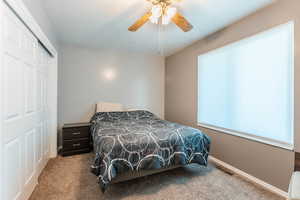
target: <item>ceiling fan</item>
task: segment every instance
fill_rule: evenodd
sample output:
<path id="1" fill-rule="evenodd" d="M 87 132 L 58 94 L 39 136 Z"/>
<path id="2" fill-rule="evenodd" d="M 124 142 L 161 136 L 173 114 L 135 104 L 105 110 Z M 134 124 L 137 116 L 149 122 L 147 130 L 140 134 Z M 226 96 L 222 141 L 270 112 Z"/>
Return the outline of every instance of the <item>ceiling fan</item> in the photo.
<path id="1" fill-rule="evenodd" d="M 128 29 L 129 31 L 134 32 L 138 30 L 141 27 L 147 22 L 150 20 L 152 23 L 157 24 L 167 25 L 168 24 L 172 21 L 174 23 L 185 32 L 192 30 L 193 26 L 178 12 L 176 8 L 171 6 L 174 2 L 179 0 L 146 0 L 153 4 L 152 9 L 149 11 L 139 19 L 131 26 Z"/>

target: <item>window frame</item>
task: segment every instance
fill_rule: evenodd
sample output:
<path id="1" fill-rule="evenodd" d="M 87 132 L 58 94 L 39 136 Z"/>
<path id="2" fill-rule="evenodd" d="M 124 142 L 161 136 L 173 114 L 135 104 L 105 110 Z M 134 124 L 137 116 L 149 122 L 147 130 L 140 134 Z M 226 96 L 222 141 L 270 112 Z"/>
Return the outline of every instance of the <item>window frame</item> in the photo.
<path id="1" fill-rule="evenodd" d="M 295 114 L 294 111 L 295 106 L 294 104 L 295 98 L 294 94 L 295 90 L 295 84 L 294 80 L 295 75 L 294 71 L 295 65 L 295 57 L 294 59 L 295 53 L 295 32 L 294 28 L 295 24 L 294 21 L 289 21 L 286 23 L 284 23 L 254 34 L 237 41 L 229 43 L 225 45 L 208 51 L 200 54 L 197 58 L 197 116 L 197 125 L 200 127 L 215 131 L 218 133 L 227 134 L 247 139 L 253 141 L 285 149 L 293 151 L 294 149 L 295 128 L 294 123 Z M 246 42 L 250 39 L 259 35 L 282 28 L 283 26 L 287 26 L 287 28 L 290 28 L 292 45 L 291 46 L 291 56 L 290 65 L 291 69 L 290 86 L 291 86 L 290 91 L 291 99 L 290 106 L 291 120 L 290 124 L 291 128 L 292 144 L 288 143 L 261 136 L 258 136 L 254 134 L 238 131 L 217 126 L 199 122 L 198 115 L 199 117 L 199 98 L 200 94 L 199 87 L 199 60 L 201 56 L 228 46 L 235 45 L 241 42 Z"/>

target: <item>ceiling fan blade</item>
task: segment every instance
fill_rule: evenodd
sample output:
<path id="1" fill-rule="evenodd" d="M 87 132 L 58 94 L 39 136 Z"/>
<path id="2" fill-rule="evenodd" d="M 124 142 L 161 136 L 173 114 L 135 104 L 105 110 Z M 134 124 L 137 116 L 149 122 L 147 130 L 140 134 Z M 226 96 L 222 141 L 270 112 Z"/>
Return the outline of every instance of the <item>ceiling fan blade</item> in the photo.
<path id="1" fill-rule="evenodd" d="M 133 25 L 128 28 L 128 30 L 134 32 L 136 31 L 148 21 L 152 14 L 151 12 L 147 12 L 146 14 L 136 21 Z"/>
<path id="2" fill-rule="evenodd" d="M 177 12 L 172 19 L 173 23 L 174 23 L 185 32 L 186 32 L 190 31 L 193 27 L 181 14 Z"/>

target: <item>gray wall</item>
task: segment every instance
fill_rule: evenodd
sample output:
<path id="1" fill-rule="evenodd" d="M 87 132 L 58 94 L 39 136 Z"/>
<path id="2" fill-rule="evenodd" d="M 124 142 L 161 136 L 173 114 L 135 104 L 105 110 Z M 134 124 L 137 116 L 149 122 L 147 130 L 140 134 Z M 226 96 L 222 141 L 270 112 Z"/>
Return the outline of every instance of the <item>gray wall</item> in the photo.
<path id="1" fill-rule="evenodd" d="M 197 57 L 201 54 L 241 39 L 290 20 L 295 20 L 295 137 L 296 149 L 300 152 L 300 122 L 300 86 L 300 24 L 300 0 L 280 0 L 279 1 L 247 17 L 228 27 L 197 42 L 185 49 L 171 56 L 166 59 L 166 82 L 165 105 L 165 118 L 168 120 L 186 124 L 192 126 L 197 127 Z M 238 137 L 215 131 L 203 129 L 212 139 L 212 149 L 211 154 L 215 157 L 273 185 L 287 191 L 291 173 L 293 172 L 294 158 L 294 153 L 290 151 Z"/>
<path id="2" fill-rule="evenodd" d="M 60 127 L 63 123 L 80 122 L 89 121 L 95 110 L 95 104 L 100 101 L 120 103 L 129 108 L 148 109 L 163 118 L 164 113 L 164 58 L 160 56 L 150 55 L 146 55 L 135 53 L 123 52 L 83 48 L 75 46 L 65 45 L 61 45 L 60 50 L 58 83 L 59 81 L 58 119 Z"/>
<path id="3" fill-rule="evenodd" d="M 58 41 L 52 25 L 51 22 L 45 12 L 42 3 L 44 1 L 38 0 L 22 0 L 34 18 L 41 28 L 52 44 L 56 49 L 56 51 L 59 47 Z"/>

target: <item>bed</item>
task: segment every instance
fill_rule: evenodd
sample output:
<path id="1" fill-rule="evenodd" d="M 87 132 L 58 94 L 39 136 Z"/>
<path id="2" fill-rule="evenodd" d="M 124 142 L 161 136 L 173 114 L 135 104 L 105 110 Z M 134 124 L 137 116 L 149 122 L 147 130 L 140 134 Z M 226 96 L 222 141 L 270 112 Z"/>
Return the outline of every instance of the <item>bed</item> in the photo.
<path id="1" fill-rule="evenodd" d="M 98 177 L 100 186 L 103 192 L 105 191 L 110 184 L 171 169 L 192 163 L 196 163 L 200 165 L 206 166 L 209 152 L 210 142 L 210 138 L 197 129 L 166 121 L 159 118 L 149 111 L 140 110 L 134 111 L 97 112 L 91 119 L 91 133 L 93 141 L 93 145 L 95 154 L 95 159 L 91 167 L 91 171 Z"/>

